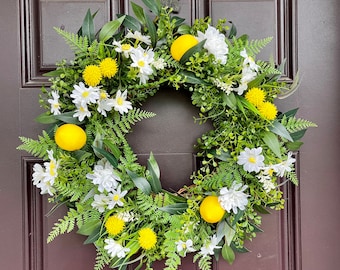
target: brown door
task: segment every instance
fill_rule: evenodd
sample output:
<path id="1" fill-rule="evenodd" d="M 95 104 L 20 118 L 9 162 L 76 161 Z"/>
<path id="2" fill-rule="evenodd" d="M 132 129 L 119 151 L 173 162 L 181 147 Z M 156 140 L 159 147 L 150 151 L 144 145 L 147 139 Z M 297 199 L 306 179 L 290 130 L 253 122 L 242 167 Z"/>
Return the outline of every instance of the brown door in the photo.
<path id="1" fill-rule="evenodd" d="M 296 189 L 290 187 L 286 190 L 287 206 L 285 211 L 265 216 L 263 220 L 263 230 L 253 242 L 246 245 L 252 252 L 245 254 L 239 254 L 233 267 L 223 262 L 213 264 L 216 269 L 329 270 L 338 269 L 339 259 L 338 244 L 340 240 L 339 224 L 340 214 L 338 208 L 340 204 L 338 170 L 340 145 L 337 138 L 340 131 L 338 122 L 340 93 L 339 89 L 340 81 L 338 65 L 340 58 L 340 35 L 338 30 L 340 6 L 337 0 L 241 0 L 179 1 L 179 16 L 184 17 L 190 22 L 197 16 L 211 15 L 214 21 L 221 17 L 231 20 L 238 26 L 239 33 L 248 32 L 252 38 L 274 36 L 274 42 L 263 53 L 263 57 L 273 56 L 276 61 L 288 60 L 284 80 L 291 81 L 296 71 L 300 69 L 302 80 L 299 91 L 288 99 L 288 107 L 300 107 L 299 114 L 318 123 L 319 127 L 308 132 L 305 137 L 305 144 L 300 151 L 298 167 L 301 185 Z M 40 112 L 38 98 L 41 86 L 47 82 L 41 75 L 62 55 L 69 56 L 67 48 L 52 30 L 53 26 L 65 27 L 71 31 L 76 31 L 87 9 L 98 10 L 96 25 L 101 25 L 119 11 L 129 12 L 128 1 L 95 0 L 91 1 L 65 0 L 2 0 L 0 12 L 0 54 L 1 60 L 0 84 L 1 156 L 0 207 L 1 211 L 0 234 L 1 238 L 0 253 L 1 269 L 34 270 L 92 270 L 96 256 L 93 247 L 82 245 L 83 237 L 74 233 L 59 237 L 50 244 L 46 245 L 46 237 L 53 224 L 63 213 L 62 208 L 53 216 L 45 217 L 49 207 L 46 197 L 41 197 L 30 181 L 31 167 L 37 160 L 15 149 L 19 143 L 18 136 L 36 137 L 43 127 L 33 121 Z M 169 89 L 168 96 L 155 96 L 159 103 L 166 102 L 170 107 L 154 107 L 161 119 L 146 123 L 158 127 L 163 120 L 169 128 L 156 131 L 165 134 L 163 140 L 158 142 L 142 141 L 136 149 L 143 161 L 143 154 L 150 152 L 151 145 L 156 145 L 155 152 L 164 176 L 163 185 L 174 190 L 186 182 L 179 178 L 192 171 L 194 162 L 191 146 L 202 130 L 195 127 L 190 120 L 195 112 L 185 95 L 172 95 Z M 175 111 L 174 106 L 184 119 L 171 118 L 167 110 Z M 181 269 L 196 269 L 187 259 Z M 142 126 L 136 128 L 136 135 L 130 141 L 141 142 L 137 132 Z M 174 183 L 167 179 L 177 179 Z M 162 269 L 161 265 L 154 269 Z M 179 148 L 172 147 L 179 144 Z"/>

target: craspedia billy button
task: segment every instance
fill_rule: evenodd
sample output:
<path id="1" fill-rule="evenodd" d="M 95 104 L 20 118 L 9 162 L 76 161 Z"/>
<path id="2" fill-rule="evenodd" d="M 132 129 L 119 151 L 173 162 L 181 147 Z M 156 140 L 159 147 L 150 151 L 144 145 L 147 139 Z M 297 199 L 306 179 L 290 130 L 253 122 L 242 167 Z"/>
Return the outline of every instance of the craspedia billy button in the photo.
<path id="1" fill-rule="evenodd" d="M 198 41 L 196 37 L 192 35 L 188 34 L 186 34 L 177 38 L 172 44 L 170 48 L 170 51 L 172 56 L 175 60 L 179 61 L 186 52 L 193 47 L 198 44 Z"/>
<path id="2" fill-rule="evenodd" d="M 225 213 L 225 211 L 221 206 L 218 200 L 217 196 L 210 195 L 203 199 L 203 201 L 202 201 L 199 209 L 202 219 L 209 223 L 216 223 L 220 221 L 223 217 Z"/>
<path id="3" fill-rule="evenodd" d="M 85 131 L 80 127 L 74 124 L 64 124 L 57 128 L 57 129 L 55 133 L 55 141 L 56 143 L 61 149 L 69 151 L 75 151 L 81 149 L 86 143 L 87 136 L 86 135 Z"/>

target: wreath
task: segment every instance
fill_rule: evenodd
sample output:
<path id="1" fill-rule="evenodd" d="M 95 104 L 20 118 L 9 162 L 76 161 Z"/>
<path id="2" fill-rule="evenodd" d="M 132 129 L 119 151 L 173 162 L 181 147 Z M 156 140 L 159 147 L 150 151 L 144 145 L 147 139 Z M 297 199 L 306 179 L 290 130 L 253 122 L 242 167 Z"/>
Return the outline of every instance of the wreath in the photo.
<path id="1" fill-rule="evenodd" d="M 34 164 L 32 182 L 42 193 L 49 195 L 49 201 L 57 206 L 66 204 L 68 213 L 51 228 L 47 241 L 77 228 L 77 233 L 86 236 L 85 244 L 94 244 L 97 254 L 94 269 L 99 270 L 108 265 L 113 268 L 124 269 L 131 263 L 151 269 L 153 262 L 164 259 L 166 269 L 178 269 L 182 257 L 194 252 L 193 259 L 202 270 L 210 269 L 213 257 L 221 257 L 232 264 L 236 252 L 247 252 L 246 241 L 255 237 L 261 225 L 261 214 L 270 209 L 280 210 L 285 206 L 281 186 L 289 181 L 299 184 L 294 165 L 296 160 L 294 153 L 302 144 L 301 140 L 307 128 L 317 126 L 309 121 L 296 117 L 297 108 L 284 113 L 279 112 L 274 102 L 276 98 L 284 98 L 296 90 L 297 80 L 290 85 L 280 79 L 283 67 L 267 61 L 256 60 L 256 56 L 272 39 L 249 40 L 245 34 L 237 38 L 235 26 L 221 19 L 213 26 L 209 17 L 196 20 L 192 26 L 186 25 L 183 19 L 174 15 L 171 8 L 162 6 L 159 0 L 142 0 L 148 10 L 131 2 L 135 17 L 119 14 L 116 19 L 107 23 L 96 34 L 93 22 L 95 15 L 88 11 L 78 32 L 74 33 L 55 28 L 74 52 L 75 58 L 70 61 L 63 60 L 57 63 L 56 69 L 45 74 L 50 77 L 51 87 L 43 88 L 39 100 L 46 112 L 37 117 L 38 122 L 50 125 L 37 139 L 20 137 L 22 143 L 18 148 L 42 159 L 42 162 Z M 199 109 L 199 117 L 192 120 L 200 124 L 210 121 L 214 127 L 197 139 L 196 150 L 202 166 L 191 174 L 192 184 L 181 188 L 177 193 L 162 189 L 159 166 L 152 152 L 145 166 L 140 164 L 126 137 L 135 123 L 157 115 L 141 108 L 143 102 L 158 91 L 168 87 L 190 93 L 192 104 Z"/>

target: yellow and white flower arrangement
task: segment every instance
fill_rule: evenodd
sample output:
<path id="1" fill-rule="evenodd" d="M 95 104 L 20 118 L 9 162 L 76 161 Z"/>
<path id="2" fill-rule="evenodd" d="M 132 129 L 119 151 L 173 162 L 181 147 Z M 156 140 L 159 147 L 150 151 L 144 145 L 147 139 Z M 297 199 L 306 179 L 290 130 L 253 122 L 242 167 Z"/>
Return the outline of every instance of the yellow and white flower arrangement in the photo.
<path id="1" fill-rule="evenodd" d="M 87 236 L 85 243 L 94 245 L 97 251 L 94 269 L 102 269 L 107 265 L 113 268 L 123 269 L 132 262 L 151 270 L 153 262 L 164 259 L 165 269 L 177 270 L 182 258 L 191 252 L 200 269 L 210 269 L 212 258 L 217 254 L 232 264 L 236 252 L 246 252 L 246 241 L 255 237 L 261 222 L 260 212 L 266 208 L 281 209 L 285 206 L 280 187 L 284 178 L 297 184 L 294 153 L 302 144 L 301 139 L 308 127 L 316 126 L 312 122 L 296 117 L 297 109 L 282 113 L 274 103 L 275 99 L 295 90 L 280 79 L 281 71 L 273 63 L 256 60 L 256 54 L 272 39 L 248 40 L 247 36 L 236 37 L 234 26 L 228 27 L 222 19 L 213 27 L 210 18 L 196 20 L 192 26 L 184 24 L 184 20 L 172 15 L 171 8 L 162 7 L 159 0 L 142 0 L 153 13 L 152 19 L 140 5 L 131 3 L 136 17 L 122 15 L 104 25 L 96 36 L 93 24 L 93 15 L 88 11 L 83 26 L 76 34 L 55 28 L 75 52 L 73 61 L 59 61 L 55 70 L 49 73 L 51 84 L 50 89 L 42 88 L 40 103 L 47 111 L 36 119 L 51 126 L 37 139 L 21 137 L 23 143 L 19 148 L 41 158 L 43 163 L 34 164 L 33 183 L 44 194 L 49 194 L 51 203 L 68 205 L 67 215 L 55 224 L 47 241 L 78 227 L 77 233 Z M 140 165 L 126 138 L 135 123 L 156 115 L 138 108 L 149 97 L 162 90 L 164 86 L 191 93 L 192 105 L 199 108 L 201 118 L 195 119 L 198 124 L 210 120 L 214 128 L 197 139 L 197 155 L 202 158 L 202 166 L 191 175 L 192 185 L 183 187 L 180 192 L 170 192 L 162 188 L 159 168 L 152 152 L 146 166 Z"/>

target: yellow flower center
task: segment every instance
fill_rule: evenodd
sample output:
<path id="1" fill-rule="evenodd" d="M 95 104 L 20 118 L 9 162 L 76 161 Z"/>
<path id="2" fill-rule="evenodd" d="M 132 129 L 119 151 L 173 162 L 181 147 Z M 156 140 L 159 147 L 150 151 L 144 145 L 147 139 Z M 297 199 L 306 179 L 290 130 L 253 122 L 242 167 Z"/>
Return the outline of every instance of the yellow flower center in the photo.
<path id="1" fill-rule="evenodd" d="M 56 166 L 55 162 L 51 161 L 50 164 L 50 174 L 51 176 L 55 176 L 55 170 Z"/>
<path id="2" fill-rule="evenodd" d="M 113 200 L 116 201 L 118 201 L 120 197 L 119 198 L 119 194 L 118 196 L 117 194 L 113 196 Z"/>
<path id="3" fill-rule="evenodd" d="M 124 102 L 124 99 L 122 97 L 118 97 L 117 100 L 117 104 L 120 106 L 122 106 Z"/>
<path id="4" fill-rule="evenodd" d="M 82 93 L 82 97 L 85 98 L 89 96 L 89 92 L 87 91 L 86 91 Z"/>
<path id="5" fill-rule="evenodd" d="M 131 46 L 130 44 L 122 44 L 121 48 L 122 48 L 123 51 L 127 51 L 130 50 Z"/>
<path id="6" fill-rule="evenodd" d="M 248 161 L 251 163 L 256 163 L 256 158 L 252 156 L 250 157 L 249 157 Z"/>
<path id="7" fill-rule="evenodd" d="M 143 60 L 139 60 L 138 63 L 139 68 L 140 67 L 144 67 L 145 66 L 145 62 Z"/>
<path id="8" fill-rule="evenodd" d="M 107 98 L 108 97 L 107 93 L 103 92 L 101 92 L 100 95 L 100 99 L 103 100 Z"/>

